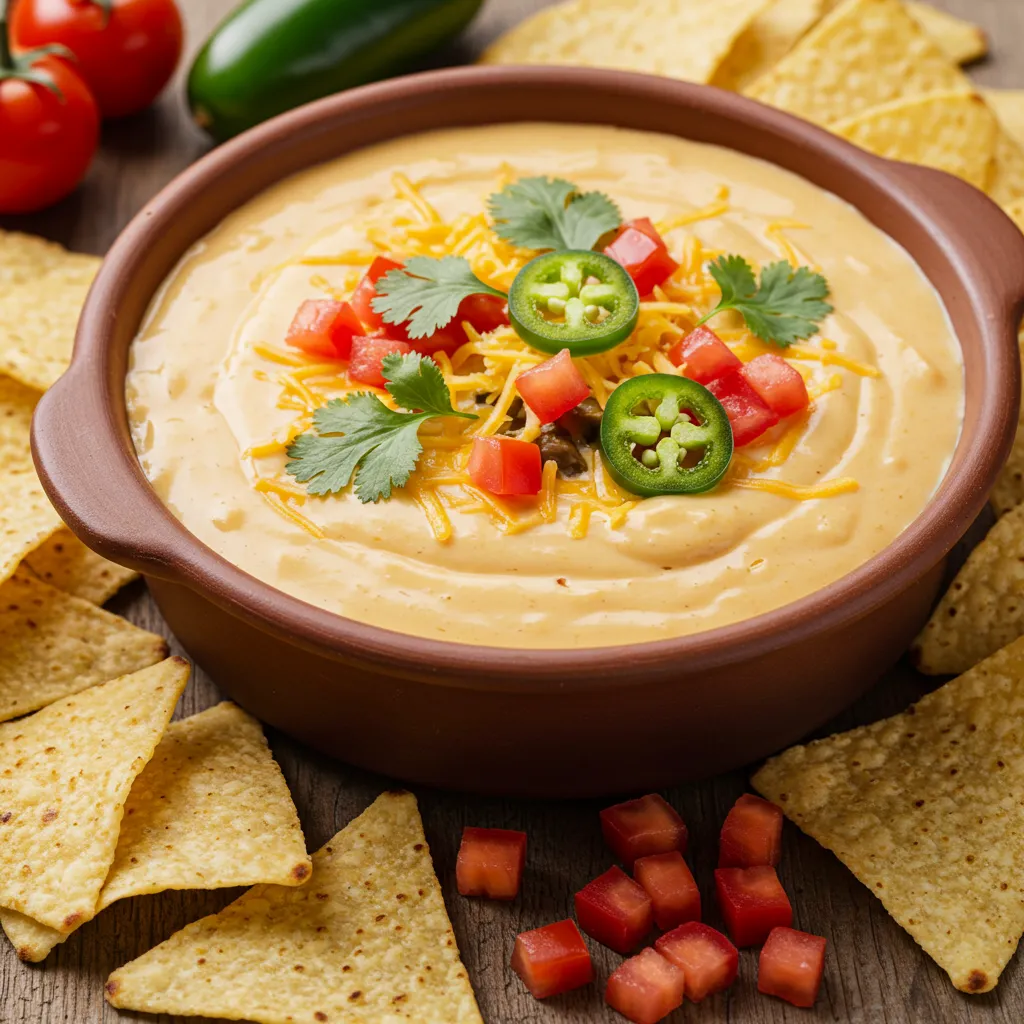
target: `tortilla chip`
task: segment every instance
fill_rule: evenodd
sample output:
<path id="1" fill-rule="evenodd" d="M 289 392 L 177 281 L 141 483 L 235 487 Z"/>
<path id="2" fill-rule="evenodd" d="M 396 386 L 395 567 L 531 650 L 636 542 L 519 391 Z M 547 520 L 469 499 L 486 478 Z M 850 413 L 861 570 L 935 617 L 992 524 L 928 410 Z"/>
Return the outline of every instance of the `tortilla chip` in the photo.
<path id="1" fill-rule="evenodd" d="M 995 113 L 1004 129 L 1019 146 L 1024 146 L 1024 90 L 984 89 L 982 92 L 986 100 Z"/>
<path id="2" fill-rule="evenodd" d="M 950 61 L 957 64 L 967 64 L 984 58 L 988 52 L 988 44 L 985 32 L 978 26 L 932 6 L 915 0 L 906 0 L 906 7 L 915 20 L 931 38 Z"/>
<path id="3" fill-rule="evenodd" d="M 38 548 L 26 557 L 25 563 L 38 577 L 55 588 L 96 605 L 103 605 L 121 589 L 139 577 L 137 573 L 106 559 L 92 551 L 65 527 L 53 535 Z"/>
<path id="4" fill-rule="evenodd" d="M 314 856 L 312 880 L 298 888 L 258 885 L 220 912 L 187 926 L 159 946 L 111 974 L 106 986 L 107 1000 L 115 1007 L 149 1012 L 233 1018 L 268 1024 L 303 1021 L 353 1024 L 407 1019 L 422 1024 L 483 1024 L 461 960 L 431 860 L 415 798 L 409 793 L 385 793 Z"/>
<path id="5" fill-rule="evenodd" d="M 833 132 L 880 156 L 935 168 L 952 174 L 983 190 L 988 181 L 1000 128 L 997 119 L 979 94 L 971 92 L 944 92 L 898 99 L 832 125 Z"/>
<path id="6" fill-rule="evenodd" d="M 538 12 L 503 35 L 483 55 L 480 62 L 495 64 L 545 64 L 595 66 L 643 72 L 702 83 L 710 82 L 738 38 L 771 0 L 572 0 Z"/>
<path id="7" fill-rule="evenodd" d="M 153 757 L 134 782 L 126 804 L 114 860 L 97 903 L 97 913 L 119 899 L 174 889 L 211 889 L 265 883 L 297 886 L 310 878 L 311 862 L 291 795 L 257 721 L 235 705 L 225 702 L 190 718 L 170 724 Z M 22 960 L 40 961 L 67 936 L 12 911 L 0 910 L 0 922 Z"/>
<path id="8" fill-rule="evenodd" d="M 79 315 L 87 293 L 101 261 L 97 257 L 69 252 L 57 244 L 26 234 L 0 231 L 0 371 L 33 388 L 45 391 L 64 372 L 70 360 Z"/>
<path id="9" fill-rule="evenodd" d="M 65 934 L 93 916 L 97 900 L 114 857 L 125 802 L 136 776 L 151 758 L 189 676 L 189 665 L 174 657 L 152 667 L 61 700 L 20 721 L 0 725 L 0 905 L 29 916 Z"/>
<path id="10" fill-rule="evenodd" d="M 987 188 L 988 195 L 1000 205 L 1009 206 L 1024 197 L 1024 151 L 1005 131 L 1001 131 L 997 139 L 993 169 Z"/>
<path id="11" fill-rule="evenodd" d="M 898 98 L 930 93 L 971 90 L 967 77 L 943 55 L 898 0 L 846 0 L 818 23 L 775 67 L 746 90 L 747 95 L 827 127 Z"/>
<path id="12" fill-rule="evenodd" d="M 36 391 L 26 387 L 10 378 L 0 376 L 0 464 L 9 469 L 32 469 L 33 465 L 30 450 L 30 431 L 31 417 L 40 394 Z"/>
<path id="13" fill-rule="evenodd" d="M 880 899 L 888 912 L 948 974 L 959 990 L 975 994 L 993 989 L 1024 932 L 1024 653 L 1022 639 L 893 718 L 788 751 L 768 762 L 753 778 L 755 789 L 777 804 L 802 829 L 831 851 Z"/>
<path id="14" fill-rule="evenodd" d="M 0 587 L 0 722 L 11 720 L 99 684 L 155 664 L 168 656 L 164 638 L 140 629 L 123 619 L 44 584 L 29 573 L 21 570 Z"/>
<path id="15" fill-rule="evenodd" d="M 24 558 L 43 543 L 62 526 L 61 520 L 47 498 L 33 468 L 0 466 L 0 584 L 10 578 Z"/>

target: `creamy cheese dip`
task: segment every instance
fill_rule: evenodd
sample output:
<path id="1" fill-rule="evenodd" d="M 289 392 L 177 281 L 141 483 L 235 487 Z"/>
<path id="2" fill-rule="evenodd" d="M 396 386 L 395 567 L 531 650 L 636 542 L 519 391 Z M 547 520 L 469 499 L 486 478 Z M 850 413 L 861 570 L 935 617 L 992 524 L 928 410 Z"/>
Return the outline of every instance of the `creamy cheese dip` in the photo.
<path id="1" fill-rule="evenodd" d="M 675 637 L 742 620 L 801 598 L 850 572 L 891 543 L 924 508 L 947 469 L 962 426 L 963 374 L 959 347 L 940 299 L 911 257 L 850 205 L 782 169 L 734 152 L 656 134 L 587 126 L 517 125 L 434 133 L 373 147 L 287 179 L 240 208 L 186 254 L 160 291 L 132 348 L 126 395 L 134 440 L 143 469 L 168 507 L 198 539 L 255 577 L 312 604 L 363 622 L 429 638 L 521 648 L 590 647 Z M 378 504 L 362 504 L 351 494 L 304 500 L 299 511 L 324 534 L 318 539 L 273 507 L 253 483 L 284 466 L 284 454 L 253 458 L 248 451 L 273 436 L 285 436 L 296 414 L 279 406 L 281 369 L 256 350 L 281 343 L 301 301 L 351 291 L 352 267 L 301 265 L 300 257 L 372 250 L 365 225 L 379 212 L 415 221 L 415 209 L 401 210 L 392 179 L 398 170 L 446 221 L 484 211 L 487 196 L 512 176 L 557 175 L 614 197 L 626 218 L 694 216 L 665 235 L 677 260 L 688 240 L 764 263 L 795 254 L 827 277 L 836 311 L 801 349 L 815 402 L 797 436 L 776 428 L 761 445 L 743 449 L 764 481 L 783 480 L 794 492 L 832 479 L 856 480 L 859 488 L 807 501 L 728 480 L 708 495 L 644 499 L 616 529 L 594 514 L 586 537 L 573 539 L 561 505 L 556 521 L 507 536 L 486 516 L 451 510 L 453 536 L 439 544 L 408 492 Z"/>

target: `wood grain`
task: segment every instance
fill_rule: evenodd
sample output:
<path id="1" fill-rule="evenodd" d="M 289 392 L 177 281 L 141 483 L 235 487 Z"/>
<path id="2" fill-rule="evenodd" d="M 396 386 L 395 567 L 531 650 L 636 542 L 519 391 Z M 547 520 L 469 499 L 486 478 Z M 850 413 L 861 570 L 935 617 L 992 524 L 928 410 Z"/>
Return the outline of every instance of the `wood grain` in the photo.
<path id="1" fill-rule="evenodd" d="M 598 802 L 542 803 L 468 798 L 454 793 L 419 791 L 426 828 L 460 944 L 488 1024 L 601 1023 L 623 1020 L 604 1007 L 598 986 L 541 1004 L 529 997 L 507 967 L 515 933 L 571 914 L 571 894 L 610 863 L 597 827 Z M 953 991 L 945 975 L 884 912 L 881 904 L 828 853 L 787 824 L 781 876 L 794 902 L 797 924 L 829 938 L 824 992 L 814 1011 L 797 1010 L 756 993 L 756 955 L 743 953 L 740 982 L 727 994 L 675 1013 L 672 1023 L 707 1021 L 753 1024 L 832 1021 L 880 1024 L 1017 1024 L 1024 1019 L 1024 966 L 1013 961 L 994 994 L 970 998 Z M 216 911 L 236 896 L 235 890 L 210 893 L 170 893 L 118 903 L 78 932 L 40 967 L 20 964 L 8 948 L 0 948 L 0 1020 L 5 1024 L 90 1024 L 167 1019 L 114 1011 L 104 1004 L 101 987 L 109 972 L 202 915 Z M 179 82 L 151 112 L 105 127 L 102 151 L 84 187 L 74 197 L 37 217 L 6 220 L 2 226 L 38 232 L 82 250 L 103 253 L 132 214 L 177 172 L 205 151 L 206 141 L 186 120 Z M 390 783 L 311 753 L 280 735 L 270 736 L 295 798 L 311 850 L 316 849 Z M 466 824 L 521 828 L 529 831 L 529 861 L 522 897 L 511 906 L 461 899 L 454 889 L 454 861 L 461 829 Z M 1017 0 L 942 0 L 941 6 L 985 25 L 993 42 L 994 58 L 975 73 L 987 85 L 1024 86 L 1024 4 Z M 710 895 L 719 824 L 730 804 L 746 788 L 746 771 L 667 793 L 690 824 L 694 870 L 706 896 Z M 927 689 L 930 683 L 902 666 L 832 726 L 843 729 L 900 710 Z M 527 13 L 545 6 L 544 0 L 490 0 L 465 39 L 441 56 L 436 63 L 467 62 L 489 40 Z M 194 49 L 234 0 L 179 0 L 187 15 L 190 48 Z M 140 583 L 115 600 L 114 609 L 151 630 L 168 632 Z M 180 713 L 193 714 L 218 700 L 217 688 L 200 673 L 187 690 Z M 620 958 L 594 943 L 598 979 L 605 979 Z M 719 924 L 710 898 L 706 918 Z"/>

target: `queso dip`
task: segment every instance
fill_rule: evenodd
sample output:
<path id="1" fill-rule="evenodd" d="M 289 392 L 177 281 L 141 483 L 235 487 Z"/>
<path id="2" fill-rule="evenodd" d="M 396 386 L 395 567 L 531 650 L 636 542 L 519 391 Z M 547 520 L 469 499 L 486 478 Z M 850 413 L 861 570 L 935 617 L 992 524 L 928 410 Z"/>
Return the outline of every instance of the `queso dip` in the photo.
<path id="1" fill-rule="evenodd" d="M 141 465 L 163 501 L 195 536 L 246 572 L 300 599 L 362 622 L 430 638 L 517 648 L 593 647 L 676 637 L 745 619 L 805 596 L 855 569 L 893 541 L 922 510 L 946 472 L 962 423 L 963 377 L 959 347 L 939 297 L 909 255 L 848 204 L 788 172 L 735 152 L 662 135 L 599 127 L 535 124 L 432 133 L 367 149 L 290 178 L 245 204 L 187 253 L 158 294 L 132 349 L 126 399 Z M 681 375 L 688 367 L 671 356 L 720 297 L 707 265 L 722 254 L 740 254 L 756 268 L 782 259 L 825 276 L 833 309 L 813 335 L 785 348 L 757 339 L 737 313 L 721 313 L 707 325 L 744 364 L 761 355 L 777 356 L 800 373 L 810 405 L 736 450 L 726 476 L 707 493 L 642 497 L 619 488 L 596 450 L 580 445 L 581 472 L 545 469 L 543 491 L 532 497 L 492 495 L 470 483 L 461 431 L 537 441 L 541 427 L 516 398 L 515 377 L 547 360 L 507 326 L 463 336 L 436 355 L 456 408 L 477 410 L 477 420 L 430 420 L 419 429 L 424 451 L 406 486 L 377 503 L 360 501 L 350 487 L 328 496 L 311 496 L 287 469 L 288 446 L 326 402 L 360 390 L 343 361 L 335 365 L 284 344 L 297 310 L 309 299 L 348 301 L 375 257 L 463 255 L 487 283 L 505 292 L 533 253 L 497 239 L 488 216 L 487 197 L 515 180 L 548 175 L 612 197 L 625 220 L 649 217 L 677 269 L 641 301 L 633 335 L 609 352 L 574 360 L 597 416 L 623 379 L 650 373 Z"/>

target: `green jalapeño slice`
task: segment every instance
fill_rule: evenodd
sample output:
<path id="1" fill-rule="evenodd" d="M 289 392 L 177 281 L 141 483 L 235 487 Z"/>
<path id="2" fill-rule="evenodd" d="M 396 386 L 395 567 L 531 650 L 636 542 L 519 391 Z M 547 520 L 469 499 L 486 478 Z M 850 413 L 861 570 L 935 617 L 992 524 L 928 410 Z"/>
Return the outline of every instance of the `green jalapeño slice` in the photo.
<path id="1" fill-rule="evenodd" d="M 509 317 L 512 325 L 521 338 L 534 348 L 554 354 L 568 348 L 572 356 L 584 356 L 607 350 L 627 339 L 636 327 L 639 310 L 639 294 L 629 274 L 618 262 L 600 253 L 582 250 L 562 250 L 541 255 L 529 262 L 514 279 L 508 298 Z"/>
<path id="2" fill-rule="evenodd" d="M 706 388 L 692 380 L 670 374 L 648 374 L 628 379 L 615 388 L 607 402 L 601 423 L 601 445 L 605 462 L 616 481 L 628 491 L 646 497 L 677 494 L 697 494 L 713 489 L 727 472 L 733 452 L 733 434 L 727 414 L 721 404 Z"/>

